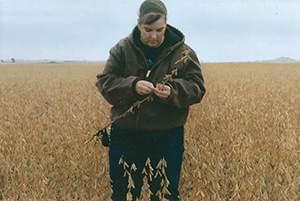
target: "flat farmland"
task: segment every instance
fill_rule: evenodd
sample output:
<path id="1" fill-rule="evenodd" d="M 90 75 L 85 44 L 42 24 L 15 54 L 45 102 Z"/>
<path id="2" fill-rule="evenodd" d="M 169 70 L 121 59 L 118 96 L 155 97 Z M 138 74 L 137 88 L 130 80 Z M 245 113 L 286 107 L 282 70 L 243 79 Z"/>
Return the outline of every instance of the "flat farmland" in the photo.
<path id="1" fill-rule="evenodd" d="M 202 65 L 207 93 L 201 103 L 191 107 L 190 115 L 185 128 L 185 151 L 180 190 L 184 201 L 238 201 L 296 201 L 300 199 L 300 64 L 212 63 Z M 109 122 L 109 106 L 98 92 L 95 85 L 97 73 L 101 72 L 103 65 L 99 64 L 0 64 L 0 200 L 109 200 L 110 192 L 110 181 L 108 175 L 108 150 L 94 141 L 84 144 L 99 128 Z"/>

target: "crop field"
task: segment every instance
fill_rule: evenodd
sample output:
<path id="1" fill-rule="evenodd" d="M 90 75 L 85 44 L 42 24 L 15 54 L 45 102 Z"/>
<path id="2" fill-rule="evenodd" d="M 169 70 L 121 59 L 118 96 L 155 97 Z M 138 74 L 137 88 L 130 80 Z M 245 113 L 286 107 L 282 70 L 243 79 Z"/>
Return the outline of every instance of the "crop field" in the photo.
<path id="1" fill-rule="evenodd" d="M 219 63 L 221 64 L 202 64 L 207 92 L 202 102 L 191 107 L 188 122 L 185 127 L 185 150 L 180 189 L 183 201 L 300 201 L 300 64 Z M 108 150 L 95 141 L 84 144 L 99 128 L 109 122 L 109 106 L 98 92 L 95 85 L 96 75 L 104 67 L 100 64 L 0 64 L 0 200 L 93 200 L 103 201 L 110 200 L 110 181 L 108 175 Z"/>

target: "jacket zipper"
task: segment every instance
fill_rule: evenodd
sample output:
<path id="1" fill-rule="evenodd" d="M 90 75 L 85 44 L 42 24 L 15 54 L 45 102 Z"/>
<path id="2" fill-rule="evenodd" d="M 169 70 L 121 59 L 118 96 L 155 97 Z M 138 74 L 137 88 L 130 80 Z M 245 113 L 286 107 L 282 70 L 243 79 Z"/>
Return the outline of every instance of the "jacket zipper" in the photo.
<path id="1" fill-rule="evenodd" d="M 153 70 L 155 70 L 160 62 L 165 58 L 169 56 L 172 51 L 170 49 L 169 51 L 166 55 L 166 56 L 163 57 L 154 64 L 153 65 L 150 70 L 147 70 L 145 77 L 145 79 L 149 80 L 149 78 Z M 147 69 L 149 69 L 149 66 L 143 53 L 139 48 L 136 48 L 142 57 L 143 57 L 144 63 Z M 138 128 L 139 122 L 140 110 L 137 110 L 136 112 L 136 116 L 135 127 Z"/>
<path id="2" fill-rule="evenodd" d="M 140 114 L 139 116 L 140 110 L 138 109 L 137 108 L 136 113 L 135 128 L 138 129 L 139 122 L 139 118 Z M 142 51 L 138 48 L 136 48 L 142 57 L 143 57 L 144 63 L 147 69 L 149 69 L 149 66 L 145 57 Z M 148 78 L 150 76 L 151 72 L 151 70 L 148 70 L 146 74 L 146 78 Z"/>
<path id="3" fill-rule="evenodd" d="M 150 74 L 151 74 L 151 70 L 148 70 L 146 74 L 145 78 L 149 78 Z"/>

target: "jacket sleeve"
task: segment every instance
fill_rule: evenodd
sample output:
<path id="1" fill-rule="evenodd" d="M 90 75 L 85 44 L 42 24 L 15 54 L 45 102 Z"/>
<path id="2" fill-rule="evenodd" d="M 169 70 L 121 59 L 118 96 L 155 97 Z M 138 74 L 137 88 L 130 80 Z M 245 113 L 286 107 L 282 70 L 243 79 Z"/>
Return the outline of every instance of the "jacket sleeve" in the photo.
<path id="1" fill-rule="evenodd" d="M 178 77 L 176 77 L 171 81 L 167 83 L 171 88 L 171 94 L 167 100 L 168 103 L 173 105 L 178 108 L 186 108 L 192 104 L 199 103 L 202 99 L 204 95 L 206 90 L 205 91 L 204 81 L 200 66 L 200 63 L 195 53 L 192 50 L 189 55 L 192 59 L 188 59 L 186 63 L 183 64 L 182 68 L 179 72 Z"/>
<path id="2" fill-rule="evenodd" d="M 112 105 L 117 106 L 130 103 L 134 100 L 136 94 L 133 87 L 138 79 L 136 76 L 131 76 L 125 77 L 124 75 L 125 61 L 124 54 L 122 53 L 122 49 L 118 43 L 117 45 L 110 50 L 110 54 L 108 59 L 105 65 L 103 72 L 97 75 L 97 80 L 96 85 L 98 89 L 105 99 Z"/>

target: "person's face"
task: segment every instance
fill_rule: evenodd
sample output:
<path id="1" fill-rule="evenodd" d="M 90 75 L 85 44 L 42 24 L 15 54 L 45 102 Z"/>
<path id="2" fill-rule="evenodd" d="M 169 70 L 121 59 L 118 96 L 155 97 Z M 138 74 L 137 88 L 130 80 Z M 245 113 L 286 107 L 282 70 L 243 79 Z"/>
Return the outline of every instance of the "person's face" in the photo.
<path id="1" fill-rule="evenodd" d="M 148 25 L 149 24 L 144 24 L 138 25 L 141 35 L 141 41 L 146 45 L 154 48 L 158 47 L 162 44 L 164 40 L 164 36 L 166 29 L 166 22 L 164 17 L 162 17 L 153 23 Z"/>

